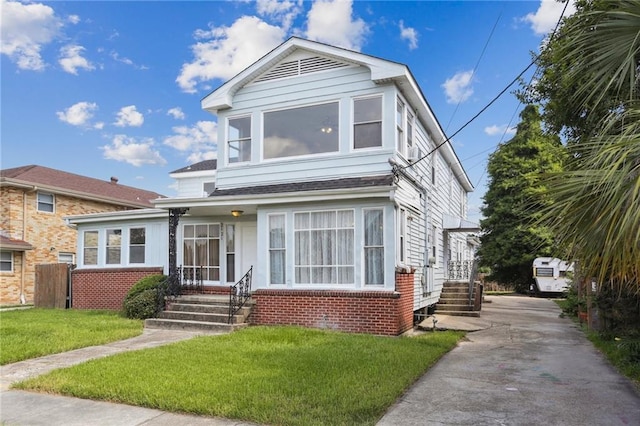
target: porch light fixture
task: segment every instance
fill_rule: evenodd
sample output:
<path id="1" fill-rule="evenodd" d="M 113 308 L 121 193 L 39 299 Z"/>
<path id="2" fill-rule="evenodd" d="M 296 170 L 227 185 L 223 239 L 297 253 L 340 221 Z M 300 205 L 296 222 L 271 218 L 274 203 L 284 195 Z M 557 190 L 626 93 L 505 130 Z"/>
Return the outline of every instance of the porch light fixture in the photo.
<path id="1" fill-rule="evenodd" d="M 233 217 L 240 217 L 243 213 L 243 211 L 241 210 L 232 210 L 231 213 Z"/>

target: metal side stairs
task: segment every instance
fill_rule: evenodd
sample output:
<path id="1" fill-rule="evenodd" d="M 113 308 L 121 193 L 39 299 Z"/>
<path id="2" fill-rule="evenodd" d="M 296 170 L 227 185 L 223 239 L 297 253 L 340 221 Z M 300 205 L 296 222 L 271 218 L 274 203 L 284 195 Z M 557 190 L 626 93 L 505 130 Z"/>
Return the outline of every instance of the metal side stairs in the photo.
<path id="1" fill-rule="evenodd" d="M 442 315 L 473 317 L 480 317 L 480 311 L 474 311 L 474 299 L 475 295 L 472 289 L 472 294 L 469 295 L 469 283 L 444 282 L 440 298 L 435 307 L 435 314 Z"/>
<path id="2" fill-rule="evenodd" d="M 194 295 L 183 295 L 168 303 L 165 311 L 161 312 L 157 318 L 145 319 L 145 328 L 196 331 L 219 333 L 230 332 L 248 325 L 247 320 L 253 305 L 250 298 L 245 304 L 229 321 L 229 295 L 215 295 L 198 294 Z"/>

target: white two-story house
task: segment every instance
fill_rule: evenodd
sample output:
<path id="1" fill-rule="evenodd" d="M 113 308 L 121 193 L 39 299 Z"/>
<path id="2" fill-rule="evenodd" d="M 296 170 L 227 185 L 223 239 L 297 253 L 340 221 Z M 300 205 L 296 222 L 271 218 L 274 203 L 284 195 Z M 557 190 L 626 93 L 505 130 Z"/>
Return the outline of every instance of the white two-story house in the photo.
<path id="1" fill-rule="evenodd" d="M 472 261 L 475 241 L 466 237 L 476 226 L 466 221 L 467 195 L 474 188 L 407 66 L 357 52 L 292 37 L 204 98 L 201 107 L 218 118 L 217 158 L 172 172 L 179 190 L 176 197 L 155 200 L 155 209 L 137 212 L 148 226 L 158 227 L 155 241 L 146 240 L 148 267 L 162 267 L 166 274 L 176 271 L 201 278 L 206 292 L 225 292 L 252 267 L 251 293 L 254 305 L 251 321 L 256 324 L 294 324 L 380 334 L 399 334 L 412 326 L 415 312 L 422 312 L 437 303 L 450 261 Z M 140 224 L 130 215 L 93 215 L 69 218 L 79 228 L 78 272 L 107 271 L 111 267 L 127 271 L 126 252 L 132 246 L 126 238 L 128 228 Z M 94 232 L 98 264 L 85 264 L 85 232 Z M 108 254 L 114 243 L 122 245 L 122 264 L 108 264 Z M 122 240 L 109 240 L 109 229 L 121 229 Z"/>

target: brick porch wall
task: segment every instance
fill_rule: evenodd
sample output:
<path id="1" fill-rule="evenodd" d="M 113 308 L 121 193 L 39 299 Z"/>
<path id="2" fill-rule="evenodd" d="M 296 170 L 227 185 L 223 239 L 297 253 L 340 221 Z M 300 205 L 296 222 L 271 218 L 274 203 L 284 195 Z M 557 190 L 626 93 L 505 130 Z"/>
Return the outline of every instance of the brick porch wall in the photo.
<path id="1" fill-rule="evenodd" d="M 128 291 L 134 284 L 145 276 L 163 273 L 163 267 L 148 267 L 144 268 L 111 268 L 79 269 L 72 271 L 72 307 L 76 309 L 98 309 L 121 310 L 124 299 Z"/>
<path id="2" fill-rule="evenodd" d="M 255 303 L 249 322 L 254 325 L 297 325 L 307 327 L 333 329 L 348 332 L 382 335 L 399 335 L 413 326 L 413 273 L 396 273 L 396 291 L 353 291 L 331 290 L 257 290 L 251 295 Z"/>

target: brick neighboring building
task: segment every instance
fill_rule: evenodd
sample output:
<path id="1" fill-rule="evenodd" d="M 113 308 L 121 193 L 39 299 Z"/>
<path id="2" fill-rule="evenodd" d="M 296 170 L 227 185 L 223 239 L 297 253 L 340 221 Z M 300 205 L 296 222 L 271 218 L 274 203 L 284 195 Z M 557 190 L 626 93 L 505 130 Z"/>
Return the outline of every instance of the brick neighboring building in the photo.
<path id="1" fill-rule="evenodd" d="M 65 216 L 146 208 L 152 207 L 151 200 L 162 197 L 157 193 L 119 184 L 116 178 L 105 181 L 36 165 L 0 170 L 0 304 L 32 303 L 34 299 L 35 275 L 35 265 L 46 263 L 76 263 L 77 231 L 66 224 Z"/>

